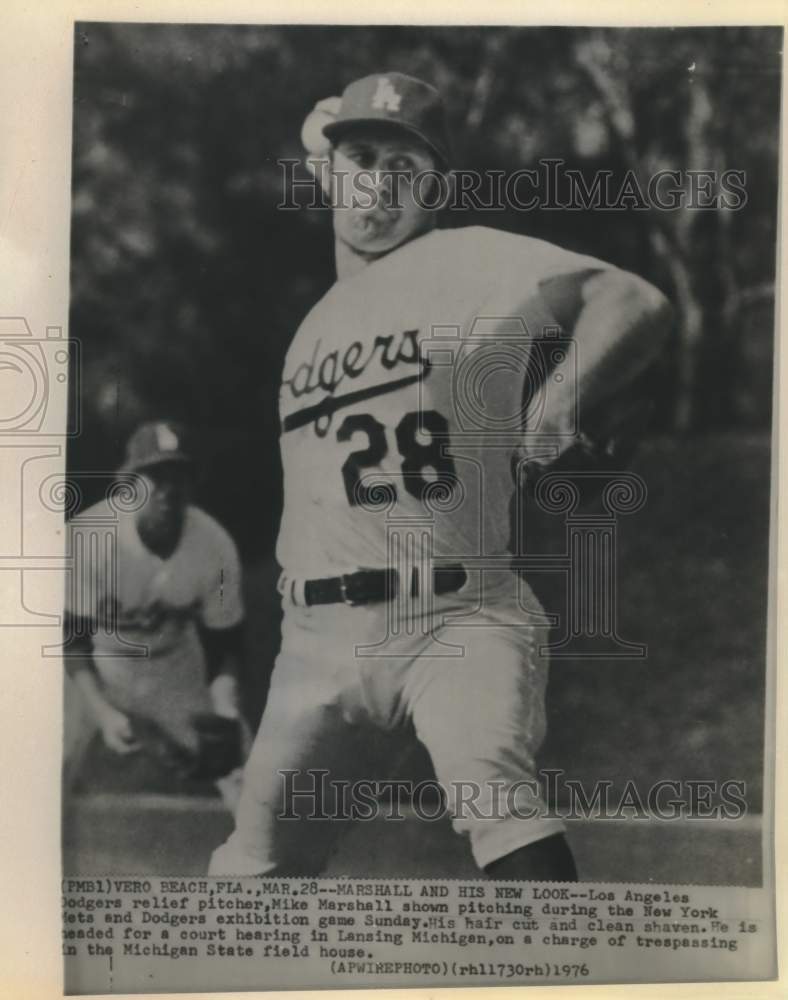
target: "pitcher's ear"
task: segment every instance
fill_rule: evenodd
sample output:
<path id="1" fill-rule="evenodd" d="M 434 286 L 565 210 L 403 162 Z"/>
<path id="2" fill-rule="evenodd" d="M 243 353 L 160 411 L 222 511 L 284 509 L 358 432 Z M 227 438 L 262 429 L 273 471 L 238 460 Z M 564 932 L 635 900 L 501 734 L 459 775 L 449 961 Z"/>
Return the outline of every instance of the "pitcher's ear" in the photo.
<path id="1" fill-rule="evenodd" d="M 301 140 L 306 151 L 312 156 L 321 156 L 326 154 L 330 151 L 331 145 L 330 140 L 325 136 L 323 131 L 324 127 L 335 120 L 341 107 L 341 97 L 330 97 L 318 102 L 309 113 L 304 121 L 301 131 Z"/>

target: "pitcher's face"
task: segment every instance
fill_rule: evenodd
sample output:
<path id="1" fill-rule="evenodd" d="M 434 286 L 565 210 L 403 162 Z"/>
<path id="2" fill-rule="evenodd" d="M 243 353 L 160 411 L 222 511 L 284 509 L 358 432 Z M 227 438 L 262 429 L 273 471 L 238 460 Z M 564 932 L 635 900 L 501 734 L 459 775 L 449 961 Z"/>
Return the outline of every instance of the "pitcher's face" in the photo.
<path id="1" fill-rule="evenodd" d="M 376 255 L 385 253 L 423 233 L 434 226 L 437 214 L 427 206 L 433 203 L 432 187 L 437 181 L 433 175 L 437 168 L 436 160 L 427 146 L 403 132 L 360 126 L 339 140 L 334 150 L 332 171 L 334 219 L 336 237 L 357 252 Z"/>

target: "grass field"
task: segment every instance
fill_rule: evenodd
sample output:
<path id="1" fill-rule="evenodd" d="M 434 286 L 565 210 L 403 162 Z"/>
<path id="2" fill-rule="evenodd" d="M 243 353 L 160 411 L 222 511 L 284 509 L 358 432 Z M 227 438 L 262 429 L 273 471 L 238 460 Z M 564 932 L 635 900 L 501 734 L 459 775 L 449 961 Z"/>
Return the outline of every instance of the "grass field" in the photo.
<path id="1" fill-rule="evenodd" d="M 81 798 L 69 819 L 64 847 L 64 872 L 71 875 L 141 874 L 184 875 L 205 874 L 212 849 L 230 833 L 233 823 L 216 800 L 181 796 L 102 793 Z M 732 823 L 698 820 L 672 822 L 619 820 L 569 822 L 568 835 L 582 881 L 761 885 L 761 826 L 756 816 Z M 405 806 L 402 820 L 381 819 L 356 825 L 340 843 L 326 870 L 326 875 L 386 878 L 479 878 L 466 841 L 454 835 L 447 821 L 420 823 Z"/>
<path id="2" fill-rule="evenodd" d="M 643 792 L 657 780 L 743 780 L 750 814 L 762 809 L 763 734 L 769 509 L 770 444 L 765 436 L 727 436 L 653 440 L 644 446 L 633 467 L 648 484 L 648 500 L 641 512 L 619 521 L 620 634 L 649 647 L 646 660 L 555 662 L 552 668 L 548 699 L 549 731 L 539 762 L 587 785 L 606 778 L 619 790 L 632 779 Z M 630 878 L 621 872 L 646 872 L 656 880 L 758 882 L 761 873 L 756 821 L 721 832 L 690 820 L 688 825 L 580 824 L 570 832 L 584 878 Z M 91 859 L 116 871 L 160 870 L 157 865 L 181 857 L 178 871 L 190 870 L 222 836 L 227 817 L 209 809 L 197 825 L 186 809 L 158 808 L 135 823 L 133 794 L 109 810 L 86 800 L 67 830 L 66 865 L 89 871 Z M 447 831 L 423 840 L 420 826 L 353 832 L 335 862 L 358 873 L 371 863 L 377 874 L 412 874 L 421 856 L 439 872 L 449 859 L 456 874 L 470 874 L 468 856 Z M 275 566 L 271 562 L 247 570 L 247 600 L 250 610 L 246 686 L 254 714 L 261 706 L 278 640 Z M 98 753 L 83 786 L 88 793 L 123 787 L 130 794 L 139 783 L 120 776 L 115 762 Z M 429 776 L 427 755 L 417 749 L 399 766 L 399 776 Z M 560 610 L 562 584 L 540 579 L 540 596 L 548 610 Z M 558 521 L 545 527 L 539 548 L 560 550 L 563 526 Z M 180 789 L 148 783 L 145 789 L 173 793 Z M 137 830 L 133 838 L 121 835 L 123 830 Z"/>
<path id="3" fill-rule="evenodd" d="M 769 517 L 769 443 L 761 437 L 696 438 L 679 446 L 673 441 L 658 441 L 645 448 L 634 466 L 649 486 L 648 502 L 640 512 L 620 521 L 621 633 L 625 638 L 647 643 L 649 656 L 643 661 L 554 663 L 551 674 L 549 736 L 542 755 L 545 764 L 562 767 L 581 779 L 606 776 L 619 783 L 630 777 L 645 787 L 662 778 L 738 779 L 746 782 L 748 804 L 755 812 L 762 808 L 763 737 Z"/>

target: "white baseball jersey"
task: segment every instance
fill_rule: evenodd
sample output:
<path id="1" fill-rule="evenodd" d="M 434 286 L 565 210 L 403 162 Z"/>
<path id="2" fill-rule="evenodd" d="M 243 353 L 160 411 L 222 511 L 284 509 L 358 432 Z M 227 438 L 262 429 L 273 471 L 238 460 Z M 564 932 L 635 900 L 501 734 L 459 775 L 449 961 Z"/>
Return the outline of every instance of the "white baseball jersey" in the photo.
<path id="1" fill-rule="evenodd" d="M 175 552 L 163 560 L 142 544 L 133 513 L 115 514 L 104 500 L 76 516 L 69 525 L 69 550 L 74 556 L 74 575 L 67 589 L 66 610 L 74 616 L 90 622 L 96 631 L 92 634 L 93 660 L 107 698 L 118 709 L 155 719 L 176 738 L 190 739 L 189 714 L 210 709 L 203 649 L 197 624 L 218 630 L 239 624 L 243 616 L 240 564 L 236 548 L 226 531 L 209 515 L 195 506 L 187 506 L 182 533 Z M 113 558 L 107 558 L 106 529 L 117 518 Z M 132 655 L 135 651 L 147 650 L 147 656 Z"/>
<path id="2" fill-rule="evenodd" d="M 331 576 L 365 567 L 387 567 L 387 527 L 392 521 L 429 521 L 434 556 L 453 557 L 506 554 L 509 538 L 509 509 L 513 488 L 512 458 L 523 452 L 524 390 L 533 338 L 556 335 L 559 354 L 572 358 L 539 291 L 540 281 L 559 274 L 601 269 L 609 265 L 537 240 L 479 226 L 455 230 L 437 230 L 410 242 L 335 284 L 300 325 L 286 358 L 280 399 L 281 437 L 285 498 L 277 557 L 286 574 L 296 577 Z M 538 424 L 538 394 L 527 419 Z"/>
<path id="3" fill-rule="evenodd" d="M 557 327 L 538 291 L 541 280 L 560 274 L 600 269 L 606 265 L 539 241 L 482 228 L 432 232 L 403 246 L 337 283 L 309 314 L 297 332 L 286 359 L 280 402 L 285 497 L 277 557 L 287 579 L 333 576 L 361 568 L 400 568 L 388 546 L 392 537 L 427 536 L 432 555 L 458 562 L 477 555 L 507 557 L 514 460 L 521 455 L 538 415 L 522 413 L 532 339 Z M 480 581 L 471 572 L 467 592 L 450 593 L 434 605 L 408 602 L 409 613 L 434 615 L 428 643 L 423 629 L 391 628 L 390 606 L 375 601 L 359 609 L 340 604 L 305 606 L 293 588 L 282 587 L 285 609 L 282 642 L 263 719 L 246 770 L 234 834 L 212 856 L 212 874 L 320 871 L 338 825 L 281 823 L 281 772 L 329 767 L 333 778 L 370 774 L 369 726 L 390 730 L 410 719 L 447 791 L 458 781 L 475 781 L 484 792 L 535 778 L 535 754 L 544 735 L 547 659 L 541 654 L 546 637 L 535 599 L 526 601 L 537 617 L 525 624 L 519 604 L 507 613 L 514 578 L 506 567 L 496 576 L 506 580 L 465 629 L 469 609 L 481 603 Z M 454 821 L 457 831 L 468 834 L 479 867 L 563 828 L 555 818 L 509 813 L 498 822 L 463 817 Z M 444 610 L 463 613 L 456 622 L 443 620 Z M 448 657 L 442 643 L 453 644 L 459 655 Z M 572 353 L 557 337 L 556 350 Z"/>

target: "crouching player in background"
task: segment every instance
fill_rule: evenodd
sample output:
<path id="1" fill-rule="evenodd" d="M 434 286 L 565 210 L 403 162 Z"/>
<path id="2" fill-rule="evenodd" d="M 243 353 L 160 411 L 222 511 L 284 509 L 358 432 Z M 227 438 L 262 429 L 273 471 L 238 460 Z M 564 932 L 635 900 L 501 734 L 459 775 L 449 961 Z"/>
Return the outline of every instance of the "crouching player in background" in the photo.
<path id="1" fill-rule="evenodd" d="M 167 421 L 142 424 L 131 436 L 120 472 L 130 477 L 139 496 L 134 510 L 124 511 L 104 500 L 77 515 L 68 526 L 73 569 L 65 607 L 64 788 L 71 791 L 92 740 L 98 733 L 108 749 L 121 756 L 142 753 L 182 779 L 214 780 L 228 808 L 234 812 L 240 781 L 240 769 L 248 742 L 239 708 L 238 681 L 243 613 L 240 561 L 231 537 L 213 518 L 190 502 L 195 465 L 183 445 L 183 429 Z M 114 558 L 108 558 L 104 541 L 97 545 L 96 524 L 103 522 L 116 525 Z"/>

